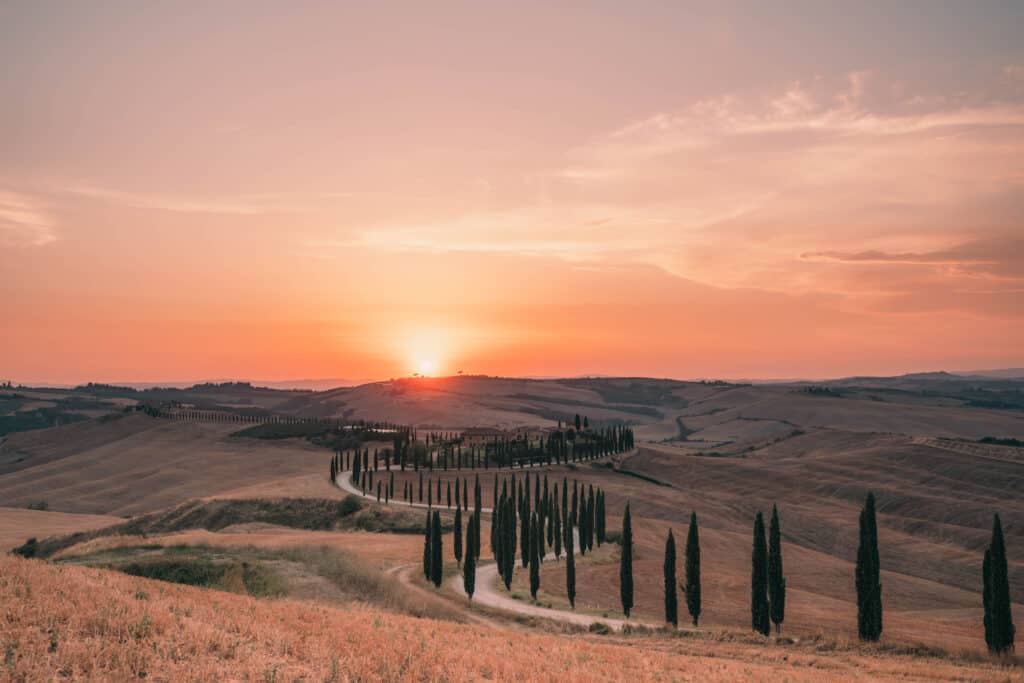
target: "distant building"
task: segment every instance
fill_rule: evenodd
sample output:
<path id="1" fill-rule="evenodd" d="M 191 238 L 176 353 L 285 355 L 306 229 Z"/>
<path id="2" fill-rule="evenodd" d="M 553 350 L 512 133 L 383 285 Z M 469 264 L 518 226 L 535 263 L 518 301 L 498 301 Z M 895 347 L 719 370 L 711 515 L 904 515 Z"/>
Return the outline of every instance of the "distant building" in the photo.
<path id="1" fill-rule="evenodd" d="M 465 429 L 462 434 L 463 445 L 469 447 L 482 446 L 506 439 L 510 433 L 500 429 L 487 427 L 473 427 Z"/>

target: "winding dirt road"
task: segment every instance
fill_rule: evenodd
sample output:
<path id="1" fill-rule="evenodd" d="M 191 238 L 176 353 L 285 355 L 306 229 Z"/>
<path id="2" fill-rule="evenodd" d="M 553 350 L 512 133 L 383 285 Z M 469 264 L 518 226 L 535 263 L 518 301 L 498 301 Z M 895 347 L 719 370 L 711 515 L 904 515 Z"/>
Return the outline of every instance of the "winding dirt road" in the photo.
<path id="1" fill-rule="evenodd" d="M 656 627 L 660 625 L 641 621 L 604 618 L 575 612 L 543 607 L 517 600 L 498 586 L 498 569 L 495 562 L 477 566 L 476 585 L 473 601 L 489 607 L 521 615 L 554 620 L 586 627 L 600 622 L 615 630 L 621 630 L 626 624 Z M 376 502 L 376 495 L 364 494 L 351 483 L 350 471 L 339 473 L 335 483 L 341 490 Z M 404 565 L 390 570 L 408 590 L 419 592 L 423 590 L 413 583 L 410 573 L 419 565 Z M 457 594 L 466 597 L 462 576 L 457 574 L 449 580 L 449 584 Z M 428 504 L 391 501 L 397 506 L 427 509 Z M 493 624 L 479 615 L 471 615 L 478 623 Z M 579 547 L 578 531 L 574 529 L 574 549 Z M 553 552 L 545 555 L 545 561 L 556 561 Z M 489 514 L 493 512 L 491 508 L 482 507 L 481 512 Z"/>

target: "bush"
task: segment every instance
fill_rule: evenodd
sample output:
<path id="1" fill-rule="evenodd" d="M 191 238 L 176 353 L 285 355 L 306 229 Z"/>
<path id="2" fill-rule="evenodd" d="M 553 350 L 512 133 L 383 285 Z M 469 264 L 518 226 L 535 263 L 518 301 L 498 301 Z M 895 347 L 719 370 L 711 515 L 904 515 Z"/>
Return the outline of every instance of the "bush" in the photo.
<path id="1" fill-rule="evenodd" d="M 35 557 L 38 551 L 38 540 L 34 537 L 30 537 L 23 545 L 13 549 L 12 552 L 23 557 L 28 558 Z"/>
<path id="2" fill-rule="evenodd" d="M 27 509 L 32 510 L 44 511 L 48 510 L 48 503 L 45 501 L 36 501 L 38 502 L 31 503 L 27 505 Z"/>
<path id="3" fill-rule="evenodd" d="M 612 633 L 612 629 L 606 624 L 602 622 L 594 622 L 589 626 L 588 631 L 591 633 L 601 635 L 607 635 Z"/>
<path id="4" fill-rule="evenodd" d="M 341 516 L 349 516 L 359 511 L 364 507 L 358 496 L 350 494 L 344 498 L 340 504 L 339 509 Z"/>

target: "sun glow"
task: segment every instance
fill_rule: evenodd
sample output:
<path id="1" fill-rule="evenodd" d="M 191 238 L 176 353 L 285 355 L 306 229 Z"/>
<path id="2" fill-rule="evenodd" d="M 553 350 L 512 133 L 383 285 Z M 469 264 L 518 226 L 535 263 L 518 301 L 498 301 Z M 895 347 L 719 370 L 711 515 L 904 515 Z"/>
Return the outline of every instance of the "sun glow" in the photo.
<path id="1" fill-rule="evenodd" d="M 419 375 L 428 376 L 434 374 L 437 366 L 433 360 L 427 359 L 420 359 L 417 364 L 417 371 Z"/>

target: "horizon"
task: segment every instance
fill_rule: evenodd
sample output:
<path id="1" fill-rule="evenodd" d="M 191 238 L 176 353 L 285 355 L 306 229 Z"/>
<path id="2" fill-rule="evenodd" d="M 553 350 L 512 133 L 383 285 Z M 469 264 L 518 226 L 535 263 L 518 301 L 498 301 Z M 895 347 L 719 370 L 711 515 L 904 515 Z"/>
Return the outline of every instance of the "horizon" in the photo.
<path id="1" fill-rule="evenodd" d="M 142 389 L 153 388 L 186 388 L 207 384 L 242 383 L 258 388 L 285 390 L 327 391 L 332 389 L 356 387 L 371 384 L 413 379 L 440 380 L 464 378 L 480 378 L 504 380 L 556 381 L 571 379 L 635 379 L 669 381 L 688 383 L 711 382 L 770 384 L 829 382 L 853 379 L 895 378 L 922 375 L 948 375 L 967 378 L 991 375 L 988 379 L 1002 378 L 1005 373 L 1015 373 L 1006 377 L 1024 378 L 1024 368 L 1008 367 L 965 370 L 934 369 L 909 371 L 889 375 L 864 373 L 839 376 L 801 377 L 683 377 L 605 374 L 601 373 L 585 373 L 569 375 L 524 376 L 516 375 L 498 375 L 482 373 L 464 373 L 445 375 L 425 375 L 417 373 L 384 378 L 366 378 L 355 380 L 343 378 L 252 379 L 243 377 L 151 380 L 127 379 L 100 381 L 93 379 L 74 381 L 24 380 L 0 378 L 0 382 L 10 382 L 14 387 L 64 389 L 96 384 Z M 303 385 L 322 385 L 321 388 L 304 388 Z"/>
<path id="2" fill-rule="evenodd" d="M 884 376 L 946 368 L 1024 367 L 1024 42 L 1024 5 L 858 4 L 845 7 L 798 3 L 768 9 L 755 3 L 563 7 L 532 3 L 511 8 L 453 4 L 434 7 L 257 6 L 230 2 L 182 14 L 175 7 L 116 2 L 101 5 L 9 5 L 0 9 L 1 84 L 12 106 L 0 113 L 0 279 L 5 333 L 0 341 L 1 375 L 61 382 L 190 377 L 357 378 L 474 373 L 509 376 L 614 376 L 770 378 Z"/>

